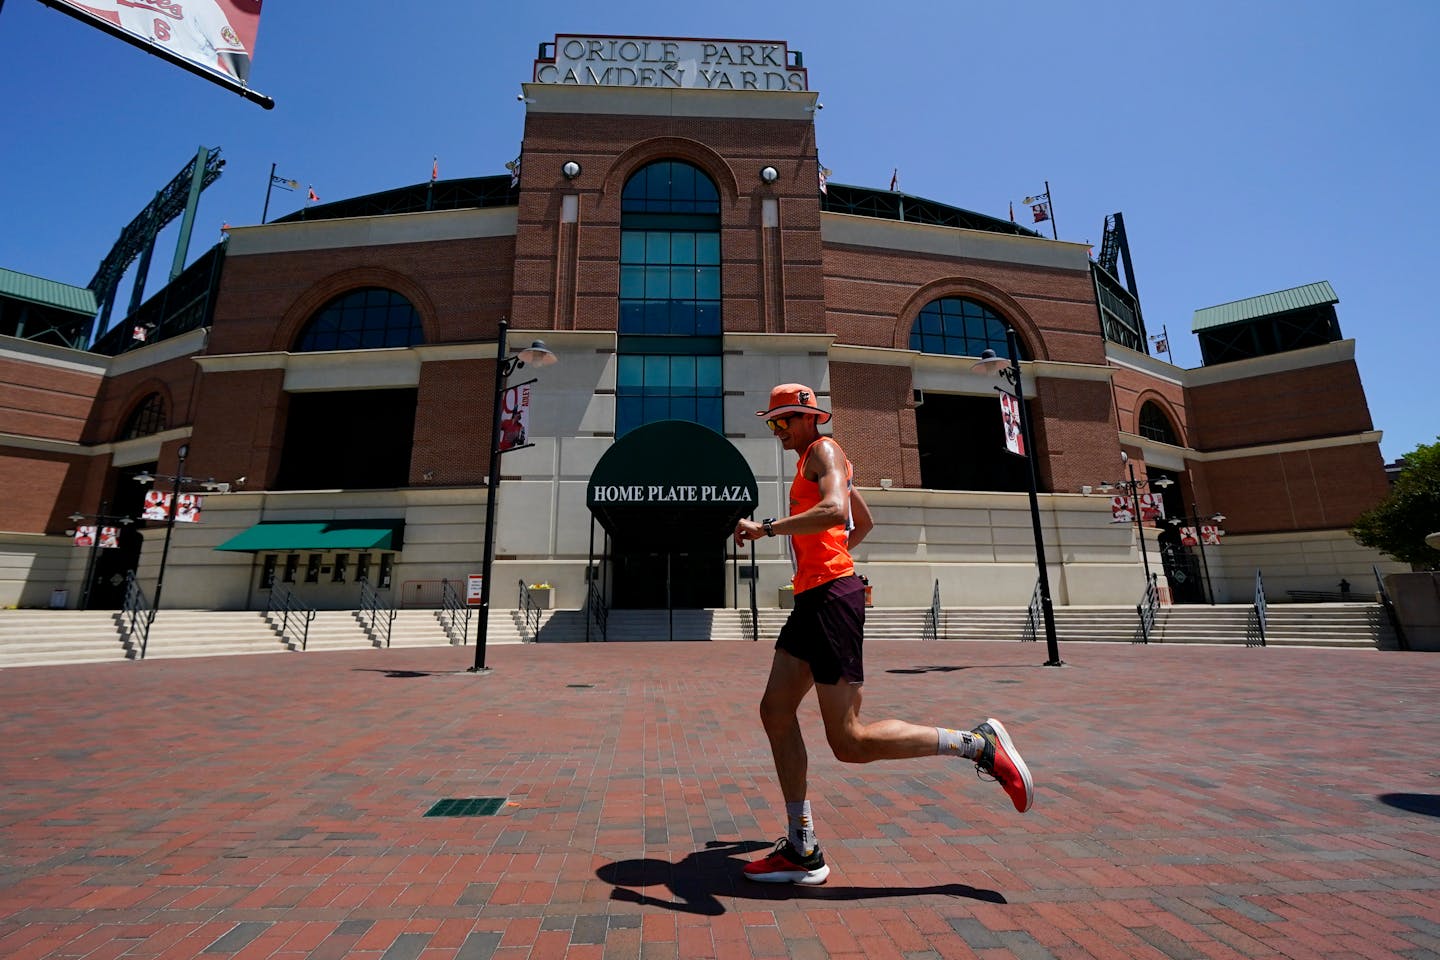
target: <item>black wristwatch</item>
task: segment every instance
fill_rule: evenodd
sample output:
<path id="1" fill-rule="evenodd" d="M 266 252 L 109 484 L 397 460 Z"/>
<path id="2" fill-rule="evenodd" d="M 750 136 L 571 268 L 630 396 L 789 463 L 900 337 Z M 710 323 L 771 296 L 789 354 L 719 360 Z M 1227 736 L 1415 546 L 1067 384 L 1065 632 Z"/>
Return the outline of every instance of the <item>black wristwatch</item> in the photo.
<path id="1" fill-rule="evenodd" d="M 772 517 L 763 520 L 761 525 L 766 536 L 771 537 L 775 536 L 775 532 L 773 526 L 776 518 Z"/>

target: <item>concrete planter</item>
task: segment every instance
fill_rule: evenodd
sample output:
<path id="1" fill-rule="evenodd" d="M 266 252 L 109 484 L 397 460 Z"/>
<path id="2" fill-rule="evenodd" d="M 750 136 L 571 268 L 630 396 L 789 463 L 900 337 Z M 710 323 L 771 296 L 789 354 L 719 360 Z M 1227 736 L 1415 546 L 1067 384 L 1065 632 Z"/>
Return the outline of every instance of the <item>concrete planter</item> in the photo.
<path id="1" fill-rule="evenodd" d="M 553 588 L 530 588 L 529 593 L 534 605 L 541 610 L 546 610 L 551 609 L 553 592 Z"/>
<path id="2" fill-rule="evenodd" d="M 778 607 L 782 609 L 793 609 L 794 605 L 794 593 L 793 589 L 778 589 Z"/>

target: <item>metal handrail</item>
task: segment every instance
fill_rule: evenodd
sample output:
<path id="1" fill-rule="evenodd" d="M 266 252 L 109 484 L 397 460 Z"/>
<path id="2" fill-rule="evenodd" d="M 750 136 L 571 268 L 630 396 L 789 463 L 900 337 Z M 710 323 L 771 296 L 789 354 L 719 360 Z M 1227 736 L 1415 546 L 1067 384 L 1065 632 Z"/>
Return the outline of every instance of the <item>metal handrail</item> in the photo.
<path id="1" fill-rule="evenodd" d="M 1020 638 L 1022 642 L 1032 642 L 1037 641 L 1042 617 L 1042 597 L 1041 586 L 1037 580 L 1027 611 L 1027 618 Z"/>
<path id="2" fill-rule="evenodd" d="M 932 597 L 932 603 L 926 614 L 924 627 L 921 640 L 938 640 L 940 636 L 941 601 L 939 583 L 938 578 L 934 582 Z"/>
<path id="3" fill-rule="evenodd" d="M 752 642 L 758 642 L 759 637 L 758 626 L 759 619 L 757 597 L 756 570 L 754 566 L 752 557 L 751 575 L 748 580 L 750 617 L 752 630 Z M 753 554 L 754 541 L 751 542 Z"/>
<path id="4" fill-rule="evenodd" d="M 1377 566 L 1372 565 L 1372 570 L 1377 583 L 1377 593 L 1380 601 L 1386 612 L 1396 636 L 1397 643 L 1399 650 L 1409 650 L 1410 647 L 1402 626 L 1398 613 L 1386 587 Z"/>
<path id="5" fill-rule="evenodd" d="M 533 640 L 538 641 L 541 617 L 539 607 L 535 604 L 532 593 L 523 580 L 518 580 L 519 590 L 518 606 L 522 619 L 522 631 L 521 638 L 523 643 L 527 632 L 531 634 Z"/>
<path id="6" fill-rule="evenodd" d="M 124 599 L 120 616 L 120 626 L 128 638 L 133 639 L 138 630 L 140 638 L 137 659 L 145 659 L 149 632 L 155 616 L 135 576 L 135 571 L 126 571 L 125 580 L 126 586 Z"/>
<path id="7" fill-rule="evenodd" d="M 1256 628 L 1255 634 L 1251 634 L 1247 629 L 1247 646 L 1266 646 L 1267 608 L 1261 571 L 1256 569 L 1253 606 L 1254 621 Z M 1258 643 L 1251 641 L 1258 637 Z"/>
<path id="8" fill-rule="evenodd" d="M 361 624 L 373 635 L 377 633 L 377 624 L 384 616 L 384 639 L 386 648 L 390 647 L 393 624 L 398 612 L 392 607 L 384 607 L 378 592 L 371 587 L 367 577 L 360 577 L 358 581 L 361 591 L 359 616 Z M 369 614 L 369 624 L 365 625 L 365 616 Z"/>
<path id="9" fill-rule="evenodd" d="M 453 633 L 457 623 L 462 623 L 461 636 L 463 645 L 468 645 L 469 627 L 472 608 L 463 602 L 458 591 L 448 579 L 442 579 L 442 605 L 438 615 L 443 628 L 453 644 Z"/>
<path id="10" fill-rule="evenodd" d="M 598 585 L 592 579 L 588 586 L 587 597 L 586 642 L 590 641 L 590 626 L 593 621 L 598 628 L 602 642 L 607 640 L 608 610 Z"/>
<path id="11" fill-rule="evenodd" d="M 290 642 L 290 621 L 292 614 L 302 627 L 300 637 L 302 652 L 307 648 L 309 624 L 316 618 L 317 611 L 302 602 L 287 588 L 271 589 L 265 615 L 268 619 L 277 613 L 281 614 L 281 623 L 280 636 L 283 641 Z"/>
<path id="12" fill-rule="evenodd" d="M 1136 607 L 1140 623 L 1140 638 L 1138 642 L 1148 644 L 1153 631 L 1158 610 L 1160 605 L 1158 590 L 1158 576 L 1152 573 L 1149 577 L 1141 602 Z"/>

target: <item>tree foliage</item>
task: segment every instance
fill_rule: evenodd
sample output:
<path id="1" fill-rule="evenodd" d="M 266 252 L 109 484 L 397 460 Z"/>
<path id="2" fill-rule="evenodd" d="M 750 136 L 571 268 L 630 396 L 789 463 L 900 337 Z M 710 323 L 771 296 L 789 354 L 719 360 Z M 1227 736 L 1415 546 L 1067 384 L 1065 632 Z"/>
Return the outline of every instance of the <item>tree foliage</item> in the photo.
<path id="1" fill-rule="evenodd" d="M 1404 457 L 1404 465 L 1388 497 L 1373 509 L 1359 517 L 1352 531 L 1358 542 L 1380 550 L 1401 561 L 1413 564 L 1421 569 L 1440 569 L 1440 551 L 1427 546 L 1424 538 L 1431 533 L 1440 532 L 1440 442 L 1433 444 L 1423 444 Z"/>

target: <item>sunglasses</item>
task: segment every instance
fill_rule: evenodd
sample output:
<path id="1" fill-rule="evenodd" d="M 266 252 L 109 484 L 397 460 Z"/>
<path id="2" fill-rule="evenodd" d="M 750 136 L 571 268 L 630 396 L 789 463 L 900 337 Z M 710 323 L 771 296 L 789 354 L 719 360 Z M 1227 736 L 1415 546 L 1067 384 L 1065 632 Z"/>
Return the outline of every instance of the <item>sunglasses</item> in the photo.
<path id="1" fill-rule="evenodd" d="M 792 418 L 788 417 L 776 417 L 765 421 L 766 424 L 773 433 L 783 429 L 788 429 L 790 422 Z"/>

